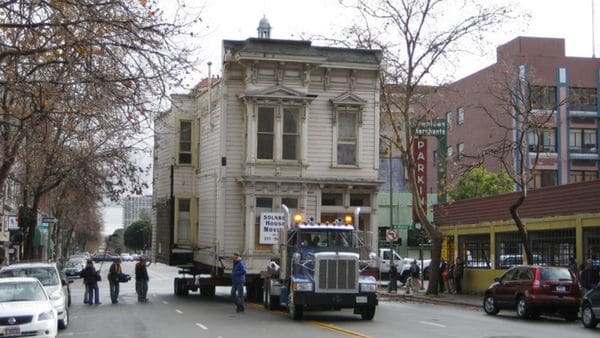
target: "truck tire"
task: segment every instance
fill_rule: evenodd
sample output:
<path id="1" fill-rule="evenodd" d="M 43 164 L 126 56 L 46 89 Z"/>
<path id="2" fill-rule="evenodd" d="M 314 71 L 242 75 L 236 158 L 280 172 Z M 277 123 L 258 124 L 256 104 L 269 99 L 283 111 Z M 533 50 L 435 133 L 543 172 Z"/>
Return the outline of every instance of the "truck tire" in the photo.
<path id="1" fill-rule="evenodd" d="M 367 307 L 362 309 L 361 314 L 361 318 L 364 320 L 372 320 L 374 317 L 376 311 L 376 307 L 375 305 L 371 305 Z"/>
<path id="2" fill-rule="evenodd" d="M 297 305 L 293 303 L 293 294 L 291 293 L 290 292 L 287 309 L 288 307 L 288 314 L 291 319 L 296 320 L 301 320 L 303 316 L 303 309 L 302 305 Z"/>
<path id="3" fill-rule="evenodd" d="M 185 285 L 184 280 L 180 278 L 175 278 L 174 281 L 174 292 L 176 296 L 187 296 L 189 293 L 189 291 Z"/>
<path id="4" fill-rule="evenodd" d="M 216 286 L 212 285 L 205 285 L 200 287 L 200 292 L 201 296 L 206 297 L 214 297 L 216 292 Z"/>

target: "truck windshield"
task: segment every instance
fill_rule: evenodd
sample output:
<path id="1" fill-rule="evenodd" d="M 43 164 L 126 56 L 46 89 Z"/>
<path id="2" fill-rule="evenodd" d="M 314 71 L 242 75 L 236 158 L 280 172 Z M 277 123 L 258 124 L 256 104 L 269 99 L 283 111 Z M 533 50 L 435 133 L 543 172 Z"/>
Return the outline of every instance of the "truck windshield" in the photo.
<path id="1" fill-rule="evenodd" d="M 330 247 L 333 248 L 348 248 L 352 247 L 352 231 L 324 230 L 313 230 L 311 231 L 303 231 L 300 235 L 301 241 L 301 245 L 307 247 L 326 248 Z"/>

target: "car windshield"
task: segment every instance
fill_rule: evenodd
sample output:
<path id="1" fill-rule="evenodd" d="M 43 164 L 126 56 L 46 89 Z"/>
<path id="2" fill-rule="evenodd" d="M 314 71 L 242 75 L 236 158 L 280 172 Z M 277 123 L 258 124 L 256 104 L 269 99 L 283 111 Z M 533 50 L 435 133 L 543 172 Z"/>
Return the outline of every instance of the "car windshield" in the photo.
<path id="1" fill-rule="evenodd" d="M 60 284 L 60 280 L 58 275 L 56 269 L 52 267 L 19 267 L 5 270 L 0 273 L 0 277 L 32 277 L 36 278 L 45 286 L 52 286 Z"/>
<path id="2" fill-rule="evenodd" d="M 347 248 L 352 247 L 352 231 L 317 230 L 319 231 L 304 231 L 300 233 L 301 245 L 309 247 L 314 247 L 325 248 L 330 247 L 343 248 Z"/>
<path id="3" fill-rule="evenodd" d="M 37 282 L 7 282 L 5 283 L 0 283 L 0 302 L 27 301 L 38 301 L 47 299 L 45 294 L 43 290 Z"/>
<path id="4" fill-rule="evenodd" d="M 77 261 L 73 262 L 67 262 L 66 267 L 69 268 L 76 268 L 84 266 L 84 263 L 82 262 Z"/>
<path id="5" fill-rule="evenodd" d="M 541 271 L 541 280 L 572 280 L 572 277 L 568 269 L 564 268 L 542 268 Z"/>

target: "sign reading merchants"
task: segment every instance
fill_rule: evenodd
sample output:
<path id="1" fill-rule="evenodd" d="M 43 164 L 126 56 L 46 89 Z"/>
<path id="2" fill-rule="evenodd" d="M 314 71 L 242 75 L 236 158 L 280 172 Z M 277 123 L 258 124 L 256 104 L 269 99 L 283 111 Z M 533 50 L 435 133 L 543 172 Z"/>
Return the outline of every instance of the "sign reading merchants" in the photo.
<path id="1" fill-rule="evenodd" d="M 260 214 L 260 236 L 259 243 L 264 245 L 273 244 L 277 244 L 278 240 L 278 232 L 285 227 L 285 217 L 284 213 L 270 212 L 264 212 Z"/>

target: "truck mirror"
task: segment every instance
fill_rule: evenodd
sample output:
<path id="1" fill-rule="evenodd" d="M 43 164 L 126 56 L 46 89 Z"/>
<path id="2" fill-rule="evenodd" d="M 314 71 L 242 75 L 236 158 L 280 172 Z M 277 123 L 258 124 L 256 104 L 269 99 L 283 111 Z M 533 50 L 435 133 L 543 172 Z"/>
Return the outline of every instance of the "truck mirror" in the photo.
<path id="1" fill-rule="evenodd" d="M 371 261 L 375 261 L 377 258 L 377 254 L 374 252 L 370 252 L 369 254 L 369 258 Z"/>
<path id="2" fill-rule="evenodd" d="M 298 263 L 300 261 L 301 255 L 300 253 L 296 252 L 294 253 L 292 258 L 294 263 Z"/>

